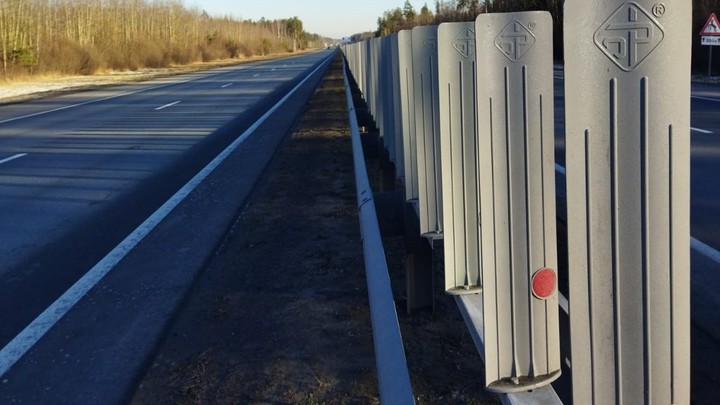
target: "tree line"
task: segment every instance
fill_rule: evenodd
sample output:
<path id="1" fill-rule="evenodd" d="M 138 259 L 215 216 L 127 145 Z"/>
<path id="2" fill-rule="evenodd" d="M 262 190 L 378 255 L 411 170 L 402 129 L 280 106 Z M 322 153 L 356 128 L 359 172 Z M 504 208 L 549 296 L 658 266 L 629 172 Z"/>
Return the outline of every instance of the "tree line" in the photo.
<path id="1" fill-rule="evenodd" d="M 434 5 L 434 11 L 430 9 L 426 3 L 418 13 L 409 1 L 405 1 L 403 7 L 398 7 L 385 11 L 382 16 L 378 18 L 378 29 L 373 35 L 382 36 L 421 25 L 432 25 L 447 22 L 453 22 L 474 21 L 477 16 L 482 13 L 509 12 L 537 10 L 549 11 L 553 17 L 554 25 L 554 41 L 555 57 L 558 61 L 563 59 L 563 0 L 435 0 Z M 692 0 L 693 8 L 693 67 L 695 72 L 707 72 L 709 49 L 705 46 L 701 46 L 699 34 L 711 13 L 716 12 L 720 17 L 720 0 Z M 717 66 L 718 70 L 713 72 L 716 75 L 720 74 L 720 46 L 713 55 L 713 65 Z M 356 35 L 353 39 L 357 40 L 369 37 L 368 33 Z"/>
<path id="2" fill-rule="evenodd" d="M 0 45 L 2 77 L 6 80 L 19 76 L 41 74 L 92 74 L 101 70 L 135 70 L 143 68 L 155 68 L 188 63 L 292 51 L 321 45 L 323 39 L 304 31 L 302 22 L 296 17 L 279 20 L 240 20 L 230 17 L 214 17 L 196 8 L 188 9 L 178 0 L 0 0 Z"/>

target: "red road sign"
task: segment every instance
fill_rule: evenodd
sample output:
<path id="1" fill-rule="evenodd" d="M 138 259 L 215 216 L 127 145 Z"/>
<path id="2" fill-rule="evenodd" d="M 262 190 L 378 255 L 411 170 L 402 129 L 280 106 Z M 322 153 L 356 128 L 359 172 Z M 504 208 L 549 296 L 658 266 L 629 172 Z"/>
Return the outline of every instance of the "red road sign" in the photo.
<path id="1" fill-rule="evenodd" d="M 714 13 L 712 13 L 700 33 L 700 35 L 705 36 L 720 36 L 720 22 Z"/>

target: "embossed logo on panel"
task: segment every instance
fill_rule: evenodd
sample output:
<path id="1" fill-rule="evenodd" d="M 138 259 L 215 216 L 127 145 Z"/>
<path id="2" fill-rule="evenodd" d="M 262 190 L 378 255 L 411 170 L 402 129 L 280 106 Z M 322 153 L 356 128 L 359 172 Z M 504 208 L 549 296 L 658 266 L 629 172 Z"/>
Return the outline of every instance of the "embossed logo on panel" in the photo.
<path id="1" fill-rule="evenodd" d="M 437 42 L 437 38 L 431 38 L 424 42 L 424 46 L 432 52 L 436 54 L 438 49 Z"/>
<path id="2" fill-rule="evenodd" d="M 455 38 L 453 42 L 453 46 L 463 57 L 468 58 L 474 56 L 476 51 L 475 38 L 475 31 L 469 28 L 462 32 Z"/>
<path id="3" fill-rule="evenodd" d="M 495 39 L 495 46 L 511 61 L 516 62 L 523 58 L 535 44 L 536 39 L 532 32 L 519 21 L 513 21 L 507 25 Z"/>
<path id="4" fill-rule="evenodd" d="M 621 69 L 628 72 L 632 71 L 640 65 L 655 49 L 664 40 L 664 33 L 662 27 L 651 17 L 649 13 L 636 3 L 627 3 L 617 9 L 595 34 L 594 39 L 597 46 Z"/>

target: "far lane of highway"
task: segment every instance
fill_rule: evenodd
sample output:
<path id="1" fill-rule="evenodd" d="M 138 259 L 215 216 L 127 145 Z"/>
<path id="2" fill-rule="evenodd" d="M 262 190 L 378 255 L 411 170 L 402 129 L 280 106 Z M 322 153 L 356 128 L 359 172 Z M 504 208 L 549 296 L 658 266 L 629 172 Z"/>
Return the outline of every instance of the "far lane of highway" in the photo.
<path id="1" fill-rule="evenodd" d="M 4 345 L 127 235 L 244 129 L 260 116 L 329 53 L 323 52 L 299 57 L 219 69 L 147 82 L 83 92 L 0 107 L 0 272 L 0 307 L 4 309 L 0 326 L 0 347 Z"/>

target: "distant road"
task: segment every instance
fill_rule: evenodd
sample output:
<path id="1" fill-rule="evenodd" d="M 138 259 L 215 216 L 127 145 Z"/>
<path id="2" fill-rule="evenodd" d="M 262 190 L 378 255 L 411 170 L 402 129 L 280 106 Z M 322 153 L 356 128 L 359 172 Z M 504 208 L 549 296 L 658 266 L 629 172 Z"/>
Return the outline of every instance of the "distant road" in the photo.
<path id="1" fill-rule="evenodd" d="M 136 250 L 141 251 L 151 243 L 158 243 L 157 249 L 147 249 L 119 266 L 128 268 L 118 280 L 99 286 L 106 291 L 88 305 L 95 315 L 70 317 L 66 326 L 80 335 L 94 333 L 92 327 L 104 328 L 109 336 L 128 334 L 121 342 L 140 354 L 147 352 L 172 312 L 169 302 L 179 304 L 182 294 L 223 233 L 314 88 L 332 51 L 324 51 L 302 56 L 237 66 L 21 103 L 0 106 L 0 342 L 0 350 L 13 339 L 212 160 L 307 76 L 308 81 L 255 133 L 241 144 L 223 180 L 213 178 L 200 198 L 192 194 L 165 222 L 166 232 L 154 242 L 143 241 Z M 48 365 L 37 359 L 21 361 L 0 382 L 0 403 L 23 398 L 36 390 L 30 383 L 16 384 L 23 376 L 50 373 Z M 153 291 L 168 290 L 169 295 L 153 295 L 154 305 L 136 300 L 140 290 L 152 288 L 141 277 L 150 277 L 159 284 Z M 134 378 L 122 369 L 126 361 L 137 367 L 143 361 L 120 356 L 114 372 L 126 380 Z M 70 346 L 50 336 L 42 340 L 48 353 Z M 138 284 L 125 291 L 111 283 L 127 281 L 128 277 Z M 55 397 L 73 402 L 72 393 L 54 393 Z M 143 322 L 142 333 L 130 337 L 130 330 Z M 87 362 L 99 355 L 87 346 Z M 219 184 L 232 187 L 231 192 L 222 191 Z M 90 375 L 99 371 L 83 364 Z M 95 396 L 75 397 L 79 403 Z M 72 339 L 76 345 L 86 345 L 82 339 Z M 79 371 L 71 373 L 76 380 L 83 373 Z M 112 371 L 106 370 L 112 387 Z M 74 335 L 66 330 L 58 336 Z M 56 362 L 52 355 L 44 360 Z M 62 375 L 68 371 L 53 370 Z M 109 389 L 100 385 L 95 390 Z M 4 360 L 0 354 L 0 370 Z"/>

